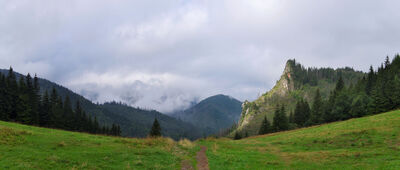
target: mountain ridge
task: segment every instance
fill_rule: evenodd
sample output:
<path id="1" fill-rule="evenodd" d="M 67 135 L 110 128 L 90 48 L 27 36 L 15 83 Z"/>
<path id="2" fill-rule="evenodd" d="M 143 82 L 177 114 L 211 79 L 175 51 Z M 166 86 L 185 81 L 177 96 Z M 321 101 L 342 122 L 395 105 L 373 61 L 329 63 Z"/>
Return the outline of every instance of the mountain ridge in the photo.
<path id="1" fill-rule="evenodd" d="M 189 108 L 171 115 L 183 121 L 190 123 L 199 128 L 203 129 L 204 135 L 214 134 L 224 129 L 231 127 L 234 123 L 238 121 L 241 111 L 241 106 L 242 102 L 230 96 L 220 94 L 211 96 L 201 101 L 197 104 Z"/>
<path id="2" fill-rule="evenodd" d="M 154 118 L 158 118 L 163 129 L 163 135 L 176 139 L 185 137 L 191 139 L 196 139 L 202 136 L 194 126 L 190 124 L 177 119 L 154 110 L 145 110 L 128 106 L 121 103 L 109 102 L 102 104 L 96 104 L 77 93 L 67 88 L 43 78 L 39 78 L 39 84 L 42 94 L 46 90 L 50 92 L 54 86 L 57 92 L 63 99 L 68 95 L 74 108 L 77 101 L 79 101 L 83 109 L 88 114 L 92 116 L 96 116 L 100 124 L 109 125 L 113 124 L 118 124 L 121 126 L 122 136 L 133 137 L 146 137 L 152 125 Z M 8 75 L 8 69 L 0 69 L 0 72 L 5 75 Z M 17 72 L 14 72 L 18 80 L 23 75 Z M 135 118 L 133 117 L 140 117 L 140 119 Z"/>
<path id="3" fill-rule="evenodd" d="M 284 104 L 288 110 L 287 115 L 293 110 L 298 99 L 303 98 L 311 104 L 314 95 L 319 88 L 323 98 L 327 98 L 329 95 L 339 77 L 343 77 L 344 81 L 347 85 L 355 83 L 366 74 L 348 67 L 335 69 L 329 68 L 306 68 L 294 59 L 287 61 L 282 74 L 277 82 L 272 89 L 268 91 L 252 102 L 246 101 L 243 103 L 241 116 L 237 128 L 238 131 L 245 131 L 253 135 L 258 133 L 258 129 L 264 116 L 267 116 L 268 120 L 272 120 L 274 111 L 275 111 L 278 104 Z"/>

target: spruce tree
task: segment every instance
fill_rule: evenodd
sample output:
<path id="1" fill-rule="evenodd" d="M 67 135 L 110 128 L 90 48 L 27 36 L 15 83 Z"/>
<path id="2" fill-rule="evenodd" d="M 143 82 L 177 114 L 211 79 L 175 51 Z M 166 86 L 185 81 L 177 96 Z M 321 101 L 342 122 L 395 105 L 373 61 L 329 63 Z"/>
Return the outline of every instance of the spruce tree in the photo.
<path id="1" fill-rule="evenodd" d="M 301 100 L 297 102 L 294 114 L 294 123 L 301 127 L 305 126 L 306 122 L 309 120 L 310 116 L 310 110 L 308 102 L 301 99 Z"/>
<path id="2" fill-rule="evenodd" d="M 318 89 L 317 89 L 312 106 L 310 120 L 310 124 L 314 125 L 323 123 L 323 102 L 320 94 L 320 90 Z"/>
<path id="3" fill-rule="evenodd" d="M 289 125 L 287 117 L 285 111 L 285 107 L 282 105 L 280 108 L 278 105 L 277 111 L 276 109 L 275 115 L 273 119 L 273 127 L 274 131 L 282 131 L 287 130 L 289 129 Z"/>
<path id="4" fill-rule="evenodd" d="M 372 66 L 370 66 L 370 70 L 368 74 L 367 81 L 365 89 L 366 94 L 369 95 L 370 95 L 372 90 L 375 83 L 375 73 Z"/>
<path id="5" fill-rule="evenodd" d="M 9 119 L 8 115 L 9 116 L 8 112 L 10 104 L 9 105 L 8 96 L 6 80 L 4 75 L 0 73 L 0 120 L 6 121 L 10 120 Z"/>
<path id="6" fill-rule="evenodd" d="M 16 106 L 14 106 L 17 113 L 15 120 L 18 122 L 26 124 L 32 124 L 32 119 L 29 94 L 29 88 L 25 81 L 24 77 L 22 76 L 21 76 L 18 83 L 18 97 Z"/>
<path id="7" fill-rule="evenodd" d="M 51 119 L 50 115 L 51 109 L 50 101 L 48 91 L 46 90 L 42 98 L 42 102 L 40 106 L 39 121 L 39 125 L 42 126 L 46 127 L 50 126 Z"/>
<path id="8" fill-rule="evenodd" d="M 157 119 L 155 117 L 155 119 L 152 126 L 151 130 L 149 134 L 150 137 L 157 137 L 161 136 L 161 129 L 160 124 L 159 124 Z"/>
<path id="9" fill-rule="evenodd" d="M 71 130 L 74 128 L 71 126 L 73 122 L 73 112 L 71 102 L 69 96 L 67 95 L 64 101 L 63 112 L 62 116 L 63 122 L 63 128 L 70 130 Z"/>
<path id="10" fill-rule="evenodd" d="M 264 119 L 259 130 L 259 135 L 261 135 L 269 133 L 271 128 L 270 125 L 269 121 L 268 121 L 266 116 L 264 116 Z"/>
<path id="11" fill-rule="evenodd" d="M 15 74 L 13 71 L 12 67 L 10 67 L 6 80 L 7 86 L 6 91 L 8 92 L 7 99 L 5 100 L 9 101 L 8 112 L 8 116 L 10 120 L 16 121 L 19 107 L 20 101 L 19 95 L 18 86 Z"/>

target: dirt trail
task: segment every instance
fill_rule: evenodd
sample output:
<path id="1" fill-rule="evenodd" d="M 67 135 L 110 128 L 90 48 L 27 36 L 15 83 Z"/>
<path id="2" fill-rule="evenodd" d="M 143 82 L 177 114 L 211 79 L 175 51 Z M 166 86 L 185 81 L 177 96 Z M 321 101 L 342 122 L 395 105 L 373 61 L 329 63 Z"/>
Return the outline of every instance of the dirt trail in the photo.
<path id="1" fill-rule="evenodd" d="M 198 151 L 196 155 L 197 165 L 197 169 L 200 170 L 209 170 L 208 161 L 206 154 L 207 147 L 205 146 L 201 146 L 201 148 L 199 152 Z M 194 169 L 191 164 L 189 160 L 185 160 L 183 161 L 182 162 L 182 170 L 194 170 Z"/>
<path id="2" fill-rule="evenodd" d="M 197 163 L 197 169 L 200 170 L 209 170 L 208 160 L 206 154 L 207 147 L 205 146 L 201 146 L 201 150 L 197 153 L 196 157 Z"/>

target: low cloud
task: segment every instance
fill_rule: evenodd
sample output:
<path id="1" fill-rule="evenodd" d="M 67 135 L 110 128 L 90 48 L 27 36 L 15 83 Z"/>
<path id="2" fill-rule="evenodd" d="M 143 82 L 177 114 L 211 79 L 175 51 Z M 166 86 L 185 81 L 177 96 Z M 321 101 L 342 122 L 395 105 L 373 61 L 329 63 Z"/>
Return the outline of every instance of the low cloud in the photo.
<path id="1" fill-rule="evenodd" d="M 96 102 L 116 100 L 135 106 L 167 112 L 187 107 L 193 103 L 211 95 L 222 93 L 243 100 L 252 100 L 272 87 L 280 75 L 287 59 L 295 58 L 306 66 L 325 66 L 336 67 L 351 66 L 357 69 L 366 71 L 371 64 L 378 65 L 386 55 L 391 56 L 399 52 L 400 40 L 400 14 L 397 8 L 400 2 L 392 0 L 373 1 L 317 0 L 292 1 L 280 0 L 234 0 L 212 1 L 207 0 L 195 1 L 180 0 L 162 1 L 149 0 L 145 1 L 130 1 L 124 0 L 108 1 L 80 0 L 58 1 L 45 0 L 29 1 L 2 0 L 0 4 L 0 68 L 7 68 L 12 65 L 15 70 L 24 73 L 36 73 L 40 76 L 64 85 Z"/>

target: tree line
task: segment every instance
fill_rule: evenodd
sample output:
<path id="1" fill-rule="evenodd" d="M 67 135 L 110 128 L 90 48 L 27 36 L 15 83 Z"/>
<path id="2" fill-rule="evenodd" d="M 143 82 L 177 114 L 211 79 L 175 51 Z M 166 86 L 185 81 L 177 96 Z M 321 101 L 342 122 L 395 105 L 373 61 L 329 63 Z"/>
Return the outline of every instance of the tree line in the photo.
<path id="1" fill-rule="evenodd" d="M 337 121 L 339 121 L 376 114 L 400 108 L 400 55 L 396 54 L 392 61 L 387 56 L 384 62 L 380 65 L 376 71 L 371 66 L 368 73 L 355 83 L 346 87 L 342 75 L 339 70 L 339 76 L 336 80 L 336 85 L 327 99 L 323 99 L 318 88 L 310 103 L 304 99 L 300 98 L 297 102 L 294 111 L 287 112 L 284 105 L 277 106 L 272 123 L 265 116 L 259 129 L 259 135 L 310 126 Z M 296 64 L 294 59 L 291 64 L 294 66 L 295 71 L 293 71 L 302 84 L 311 84 L 320 78 L 327 78 L 335 81 L 334 74 L 331 69 L 324 69 L 320 70 L 312 69 L 304 69 L 300 64 Z M 243 136 L 237 131 L 233 139 L 239 139 Z M 347 68 L 340 71 L 351 71 L 351 68 Z"/>
<path id="2" fill-rule="evenodd" d="M 42 93 L 40 92 L 39 81 L 38 77 L 35 75 L 33 79 L 29 73 L 27 76 L 20 76 L 18 82 L 11 66 L 7 75 L 0 74 L 0 120 L 22 123 L 23 124 L 34 125 L 43 127 L 54 128 L 72 131 L 85 132 L 95 134 L 102 134 L 120 136 L 121 134 L 121 130 L 119 125 L 113 124 L 111 127 L 107 126 L 101 126 L 98 121 L 96 116 L 93 118 L 84 111 L 78 101 L 73 109 L 69 96 L 66 96 L 65 99 L 58 95 L 54 87 L 49 94 L 47 90 Z"/>
<path id="3" fill-rule="evenodd" d="M 347 88 L 341 75 L 337 81 L 335 89 L 331 92 L 328 99 L 322 99 L 319 89 L 316 92 L 311 105 L 304 99 L 299 99 L 294 110 L 287 118 L 284 106 L 278 106 L 273 119 L 273 125 L 270 124 L 266 117 L 264 119 L 259 130 L 259 134 L 263 134 L 309 126 L 338 121 L 370 115 L 376 114 L 400 108 L 400 55 L 396 55 L 391 62 L 387 56 L 384 63 L 381 64 L 376 71 L 371 66 L 368 74 L 361 79 L 354 85 L 350 84 Z"/>

